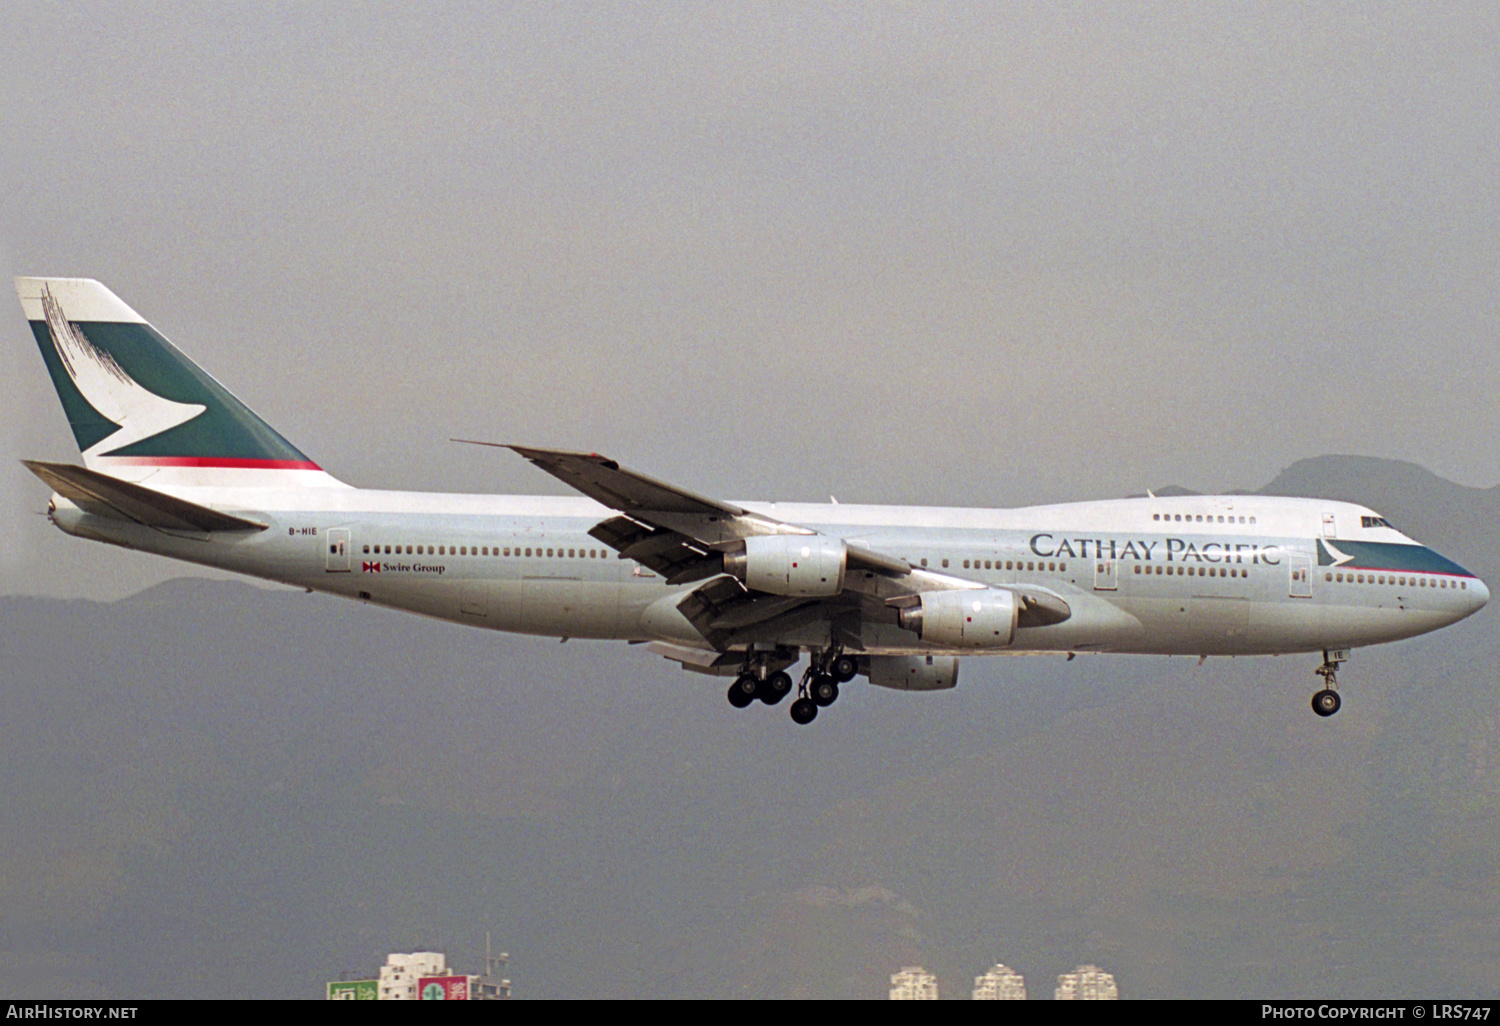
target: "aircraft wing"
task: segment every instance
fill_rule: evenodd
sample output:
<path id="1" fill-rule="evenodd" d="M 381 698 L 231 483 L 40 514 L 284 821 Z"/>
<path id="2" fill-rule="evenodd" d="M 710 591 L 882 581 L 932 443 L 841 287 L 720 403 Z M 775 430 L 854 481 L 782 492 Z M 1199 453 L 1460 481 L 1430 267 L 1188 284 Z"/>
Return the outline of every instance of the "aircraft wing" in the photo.
<path id="1" fill-rule="evenodd" d="M 507 446 L 542 469 L 599 502 L 627 514 L 636 511 L 694 516 L 739 518 L 752 515 L 737 506 L 698 495 L 635 471 L 624 469 L 615 461 L 598 454 L 525 447 Z"/>
<path id="2" fill-rule="evenodd" d="M 600 454 L 511 446 L 506 446 L 584 494 L 626 515 L 603 523 L 593 536 L 670 578 L 696 559 L 712 559 L 711 553 L 721 554 L 736 541 L 761 534 L 812 535 L 813 530 L 755 513 L 729 503 L 704 497 L 627 468 Z M 850 566 L 900 576 L 911 572 L 911 567 L 901 559 L 856 546 L 849 546 Z M 675 548 L 670 536 L 675 534 L 679 544 Z"/>
<path id="3" fill-rule="evenodd" d="M 865 618 L 895 619 L 895 609 L 918 602 L 922 592 L 983 589 L 986 584 L 913 566 L 904 559 L 847 542 L 844 591 L 836 596 L 817 598 L 768 594 L 749 588 L 735 577 L 725 575 L 724 555 L 741 547 L 746 538 L 762 535 L 814 535 L 815 531 L 696 494 L 620 466 L 617 462 L 597 454 L 516 446 L 507 446 L 555 477 L 623 515 L 600 522 L 589 534 L 676 584 L 711 578 L 683 599 L 678 608 L 716 649 L 815 619 L 827 619 L 845 647 L 858 648 L 859 625 Z M 1059 622 L 1071 613 L 1061 598 L 1039 588 L 1013 586 L 1025 615 L 1039 622 Z"/>

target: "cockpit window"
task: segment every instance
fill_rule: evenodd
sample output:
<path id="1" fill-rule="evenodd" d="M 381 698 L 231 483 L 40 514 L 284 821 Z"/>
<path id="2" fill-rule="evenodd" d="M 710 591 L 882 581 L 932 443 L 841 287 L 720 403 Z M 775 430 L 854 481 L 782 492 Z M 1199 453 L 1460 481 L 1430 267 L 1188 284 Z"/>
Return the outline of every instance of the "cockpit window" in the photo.
<path id="1" fill-rule="evenodd" d="M 1366 515 L 1361 517 L 1362 527 L 1366 528 L 1381 527 L 1394 529 L 1393 525 L 1388 522 L 1384 517 Z"/>

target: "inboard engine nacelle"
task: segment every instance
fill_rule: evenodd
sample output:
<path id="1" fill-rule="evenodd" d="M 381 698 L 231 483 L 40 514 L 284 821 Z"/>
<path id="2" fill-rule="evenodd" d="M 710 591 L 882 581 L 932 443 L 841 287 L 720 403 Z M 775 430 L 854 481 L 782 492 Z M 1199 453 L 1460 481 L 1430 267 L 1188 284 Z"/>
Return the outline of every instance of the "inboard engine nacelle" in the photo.
<path id="1" fill-rule="evenodd" d="M 744 551 L 725 554 L 724 568 L 751 589 L 777 595 L 818 597 L 836 595 L 843 590 L 848 549 L 841 540 L 818 534 L 797 535 L 763 535 L 746 538 Z"/>
<path id="2" fill-rule="evenodd" d="M 913 631 L 927 644 L 957 648 L 1006 648 L 1013 642 L 1019 614 L 1019 607 L 1015 594 L 1008 590 L 987 588 L 923 593 L 919 602 L 899 611 L 899 621 L 902 628 Z"/>

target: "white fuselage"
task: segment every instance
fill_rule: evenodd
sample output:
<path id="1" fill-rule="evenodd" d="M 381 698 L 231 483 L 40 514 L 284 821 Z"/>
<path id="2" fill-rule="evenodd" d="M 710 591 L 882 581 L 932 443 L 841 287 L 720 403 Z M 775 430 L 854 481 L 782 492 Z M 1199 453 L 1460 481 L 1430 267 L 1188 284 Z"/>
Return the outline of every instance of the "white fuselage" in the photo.
<path id="1" fill-rule="evenodd" d="M 1408 638 L 1452 623 L 1483 607 L 1489 595 L 1481 580 L 1382 523 L 1365 507 L 1332 501 L 1245 496 L 1209 496 L 1114 500 L 997 510 L 744 502 L 744 508 L 985 585 L 1028 585 L 1060 596 L 1073 614 L 1062 624 L 1019 629 L 1007 651 L 1095 651 L 1204 655 L 1247 655 L 1342 649 Z M 616 513 L 588 499 L 391 492 L 344 488 L 172 488 L 180 498 L 270 524 L 262 533 L 178 535 L 89 513 L 55 496 L 53 520 L 71 534 L 479 627 L 549 636 L 661 641 L 706 648 L 702 635 L 677 611 L 677 603 L 702 581 L 676 586 L 590 537 L 589 530 Z M 892 615 L 864 617 L 858 628 L 863 651 L 872 654 L 944 653 L 901 627 Z M 829 618 L 811 615 L 799 623 L 776 622 L 773 636 L 746 635 L 746 643 L 823 649 L 829 645 Z"/>

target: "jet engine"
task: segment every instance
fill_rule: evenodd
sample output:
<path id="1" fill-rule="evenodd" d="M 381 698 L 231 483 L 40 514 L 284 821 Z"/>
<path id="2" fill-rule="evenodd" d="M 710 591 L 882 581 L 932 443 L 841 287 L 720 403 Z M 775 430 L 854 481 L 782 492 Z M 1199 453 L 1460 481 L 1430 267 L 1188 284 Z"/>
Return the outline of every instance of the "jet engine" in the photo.
<path id="1" fill-rule="evenodd" d="M 1002 589 L 987 588 L 922 593 L 918 603 L 900 610 L 899 621 L 902 628 L 915 632 L 927 644 L 955 648 L 1007 648 L 1013 641 L 1019 613 L 1017 598 L 1013 592 Z"/>
<path id="2" fill-rule="evenodd" d="M 777 595 L 804 597 L 820 597 L 836 595 L 843 590 L 848 549 L 841 540 L 815 534 L 811 535 L 763 535 L 746 538 L 744 551 L 725 554 L 725 571 L 738 578 L 751 589 Z"/>
<path id="3" fill-rule="evenodd" d="M 929 691 L 950 689 L 956 686 L 959 660 L 952 656 L 871 656 L 868 661 L 868 674 L 870 684 L 893 689 L 912 691 Z"/>

